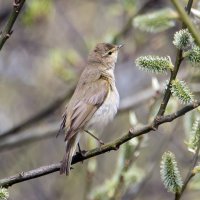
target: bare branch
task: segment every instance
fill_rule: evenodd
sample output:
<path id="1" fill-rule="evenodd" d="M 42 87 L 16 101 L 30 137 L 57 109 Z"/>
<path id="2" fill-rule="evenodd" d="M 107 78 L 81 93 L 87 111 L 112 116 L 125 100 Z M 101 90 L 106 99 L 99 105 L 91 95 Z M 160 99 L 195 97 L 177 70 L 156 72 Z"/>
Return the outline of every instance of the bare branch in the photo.
<path id="1" fill-rule="evenodd" d="M 150 124 L 142 126 L 141 128 L 134 130 L 129 130 L 128 133 L 112 142 L 104 145 L 99 148 L 96 148 L 89 151 L 84 154 L 86 155 L 83 156 L 79 154 L 75 155 L 73 158 L 72 164 L 74 164 L 85 160 L 98 155 L 108 152 L 112 150 L 116 150 L 124 143 L 132 139 L 141 135 L 143 135 L 150 132 L 151 131 L 155 130 L 154 125 L 153 127 L 151 122 Z M 60 163 L 55 163 L 57 164 L 53 164 L 46 166 L 45 166 L 26 172 L 22 172 L 16 175 L 3 179 L 0 180 L 0 186 L 4 187 L 8 187 L 13 185 L 17 183 L 32 179 L 49 174 L 60 170 Z M 177 118 L 192 110 L 196 108 L 200 105 L 200 101 L 199 101 L 194 104 L 190 104 L 184 107 L 176 112 L 171 114 L 171 115 L 164 116 L 159 119 L 157 119 L 154 123 L 157 127 L 162 124 L 165 123 L 172 121 Z"/>
<path id="2" fill-rule="evenodd" d="M 13 5 L 13 9 L 11 13 L 7 23 L 3 31 L 1 32 L 0 37 L 0 50 L 1 50 L 7 39 L 11 36 L 12 32 L 12 28 L 22 8 L 25 2 L 25 0 L 14 0 Z"/>

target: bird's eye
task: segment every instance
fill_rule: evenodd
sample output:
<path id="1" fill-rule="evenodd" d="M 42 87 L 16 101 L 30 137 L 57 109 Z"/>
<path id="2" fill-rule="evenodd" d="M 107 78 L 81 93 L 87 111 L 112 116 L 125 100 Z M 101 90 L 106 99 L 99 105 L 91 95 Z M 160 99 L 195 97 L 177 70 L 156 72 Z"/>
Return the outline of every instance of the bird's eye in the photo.
<path id="1" fill-rule="evenodd" d="M 109 53 L 108 51 L 108 55 L 112 55 L 112 54 L 111 50 Z"/>

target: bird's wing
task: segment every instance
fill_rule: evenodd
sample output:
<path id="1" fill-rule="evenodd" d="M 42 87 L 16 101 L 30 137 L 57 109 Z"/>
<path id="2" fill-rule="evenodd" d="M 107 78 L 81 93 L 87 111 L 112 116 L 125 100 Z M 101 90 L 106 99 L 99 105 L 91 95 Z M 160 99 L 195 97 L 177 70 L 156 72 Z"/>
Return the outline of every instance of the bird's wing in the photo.
<path id="1" fill-rule="evenodd" d="M 91 118 L 96 111 L 102 104 L 107 96 L 109 91 L 109 84 L 108 80 L 100 78 L 98 80 L 91 82 L 87 82 L 82 85 L 82 91 L 86 92 L 81 94 L 83 95 L 73 95 L 72 99 L 70 100 L 76 101 L 76 103 L 72 105 L 74 107 L 69 109 L 66 114 L 67 117 L 66 122 L 66 134 L 65 141 L 68 140 L 74 136 L 77 132 L 79 130 L 84 127 L 84 126 Z M 70 103 L 69 104 L 68 106 L 70 106 Z"/>

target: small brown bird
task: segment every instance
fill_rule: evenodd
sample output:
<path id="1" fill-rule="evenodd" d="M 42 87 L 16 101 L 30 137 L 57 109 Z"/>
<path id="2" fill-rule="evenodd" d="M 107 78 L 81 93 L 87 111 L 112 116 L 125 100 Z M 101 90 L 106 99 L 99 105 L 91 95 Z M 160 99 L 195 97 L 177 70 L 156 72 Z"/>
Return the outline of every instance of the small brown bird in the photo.
<path id="1" fill-rule="evenodd" d="M 65 173 L 67 176 L 69 173 L 71 164 L 73 156 L 81 135 L 84 131 L 90 129 L 101 130 L 109 121 L 113 119 L 117 111 L 119 104 L 119 95 L 115 83 L 114 70 L 118 54 L 118 50 L 124 45 L 114 45 L 106 43 L 98 43 L 95 48 L 89 55 L 87 64 L 80 78 L 74 93 L 66 108 L 66 110 L 63 116 L 63 120 L 61 125 L 61 129 L 65 132 L 66 152 L 62 161 L 60 170 L 60 174 Z"/>

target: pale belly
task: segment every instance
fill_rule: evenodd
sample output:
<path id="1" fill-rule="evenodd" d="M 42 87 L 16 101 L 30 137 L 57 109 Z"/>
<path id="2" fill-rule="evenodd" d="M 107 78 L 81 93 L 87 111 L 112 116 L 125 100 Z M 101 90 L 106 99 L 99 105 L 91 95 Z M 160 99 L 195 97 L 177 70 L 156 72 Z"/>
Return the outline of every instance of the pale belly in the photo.
<path id="1" fill-rule="evenodd" d="M 108 95 L 105 101 L 94 114 L 88 123 L 87 122 L 86 128 L 89 129 L 94 129 L 98 131 L 102 131 L 102 130 L 107 124 L 109 122 L 113 119 L 117 112 L 119 105 L 119 95 L 117 89 L 111 91 Z"/>

